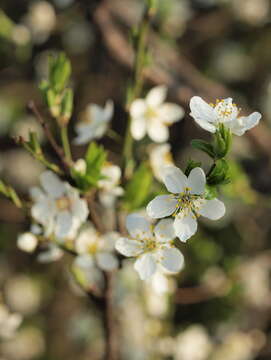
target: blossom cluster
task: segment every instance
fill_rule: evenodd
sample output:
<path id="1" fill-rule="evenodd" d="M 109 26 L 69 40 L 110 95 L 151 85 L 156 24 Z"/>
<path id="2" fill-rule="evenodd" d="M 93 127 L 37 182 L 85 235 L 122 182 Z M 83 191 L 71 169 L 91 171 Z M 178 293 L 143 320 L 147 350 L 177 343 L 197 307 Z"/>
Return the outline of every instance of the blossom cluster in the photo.
<path id="1" fill-rule="evenodd" d="M 178 247 L 177 238 L 184 243 L 197 232 L 198 218 L 202 216 L 212 220 L 218 220 L 225 215 L 225 206 L 223 202 L 208 193 L 207 189 L 209 172 L 207 176 L 199 165 L 193 165 L 184 172 L 175 166 L 168 141 L 169 137 L 168 127 L 184 118 L 184 109 L 178 105 L 165 102 L 167 91 L 166 86 L 157 86 L 149 91 L 145 99 L 136 99 L 130 104 L 131 134 L 135 141 L 141 141 L 146 135 L 157 144 L 149 144 L 149 165 L 156 179 L 164 184 L 168 193 L 159 194 L 147 204 L 145 214 L 132 212 L 126 216 L 126 225 L 127 233 L 112 231 L 100 233 L 93 223 L 89 221 L 88 192 L 81 191 L 80 187 L 73 186 L 50 170 L 43 172 L 40 177 L 40 187 L 34 187 L 29 191 L 32 201 L 31 214 L 33 223 L 29 231 L 18 236 L 18 247 L 27 252 L 32 252 L 39 248 L 39 260 L 45 262 L 59 259 L 63 254 L 63 250 L 67 249 L 75 254 L 74 267 L 85 273 L 89 279 L 102 278 L 101 271 L 111 271 L 118 268 L 119 262 L 115 250 L 127 257 L 136 257 L 134 267 L 142 280 L 146 280 L 158 272 L 169 274 L 180 272 L 184 265 L 184 257 Z M 194 96 L 190 102 L 191 116 L 201 128 L 217 135 L 225 129 L 231 134 L 242 135 L 257 124 L 262 116 L 256 111 L 248 116 L 239 116 L 240 109 L 233 103 L 231 98 L 216 101 L 216 104 L 208 104 L 198 96 Z M 102 162 L 96 179 L 88 175 L 100 160 L 95 153 L 94 159 L 91 154 L 85 159 L 80 159 L 73 163 L 74 179 L 87 181 L 91 186 L 95 186 L 99 201 L 104 209 L 116 209 L 116 199 L 126 195 L 121 182 L 122 174 L 120 167 L 108 161 Z M 114 110 L 113 102 L 108 100 L 104 108 L 90 103 L 82 114 L 75 128 L 77 135 L 73 144 L 80 145 L 86 144 L 102 137 L 107 133 Z M 214 168 L 216 163 L 214 158 Z"/>

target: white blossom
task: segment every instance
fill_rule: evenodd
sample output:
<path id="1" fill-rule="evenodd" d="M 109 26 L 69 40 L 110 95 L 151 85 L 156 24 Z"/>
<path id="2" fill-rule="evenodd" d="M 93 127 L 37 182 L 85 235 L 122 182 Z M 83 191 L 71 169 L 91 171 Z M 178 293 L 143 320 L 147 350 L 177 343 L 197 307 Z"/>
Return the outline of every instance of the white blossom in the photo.
<path id="1" fill-rule="evenodd" d="M 175 164 L 173 162 L 172 155 L 170 151 L 171 147 L 169 143 L 164 143 L 164 144 L 152 146 L 149 153 L 150 163 L 153 172 L 155 177 L 161 182 L 163 178 L 164 168 L 167 166 Z"/>
<path id="2" fill-rule="evenodd" d="M 34 203 L 31 209 L 31 214 L 34 219 L 44 227 L 44 233 L 45 237 L 54 236 L 60 240 L 74 238 L 76 235 L 79 228 L 87 218 L 88 214 L 88 209 L 86 201 L 80 198 L 78 190 L 74 188 L 66 182 L 62 182 L 52 171 L 46 171 L 41 174 L 40 179 L 41 187 L 35 187 L 31 188 L 30 193 Z"/>
<path id="3" fill-rule="evenodd" d="M 39 253 L 37 257 L 38 262 L 43 263 L 49 263 L 57 261 L 63 257 L 64 253 L 64 252 L 60 247 L 53 243 L 49 243 L 47 246 L 47 249 Z"/>
<path id="4" fill-rule="evenodd" d="M 154 227 L 147 219 L 137 214 L 127 215 L 126 226 L 130 237 L 121 237 L 116 243 L 116 249 L 123 255 L 129 257 L 137 257 L 134 267 L 142 280 L 147 280 L 160 268 L 161 268 L 171 273 L 177 273 L 184 267 L 184 258 L 182 254 L 174 245 L 173 241 L 175 237 L 173 226 L 173 221 L 170 219 L 163 219 Z"/>
<path id="5" fill-rule="evenodd" d="M 11 313 L 8 309 L 4 304 L 0 304 L 0 339 L 2 338 L 6 339 L 10 338 L 15 335 L 16 331 L 20 325 L 22 321 L 22 317 L 20 314 L 16 313 Z"/>
<path id="6" fill-rule="evenodd" d="M 82 120 L 76 125 L 75 129 L 78 136 L 74 139 L 74 143 L 78 145 L 85 144 L 94 139 L 100 139 L 105 133 L 108 127 L 109 123 L 112 118 L 113 114 L 113 103 L 110 99 L 106 103 L 104 108 L 98 105 L 94 104 L 89 104 L 84 112 L 82 116 Z"/>
<path id="7" fill-rule="evenodd" d="M 225 206 L 221 201 L 215 198 L 211 200 L 207 200 L 204 196 L 206 180 L 204 172 L 201 168 L 198 167 L 193 169 L 190 173 L 188 177 L 178 168 L 174 166 L 168 166 L 164 172 L 164 182 L 167 190 L 173 194 L 167 195 L 160 195 L 153 199 L 148 205 L 146 210 L 148 215 L 153 218 L 163 218 L 172 215 L 174 218 L 174 227 L 176 235 L 180 240 L 184 242 L 197 232 L 197 218 L 201 215 L 213 220 L 216 220 L 222 217 L 225 213 Z"/>
<path id="8" fill-rule="evenodd" d="M 139 140 L 143 138 L 147 134 L 154 142 L 163 142 L 168 140 L 169 134 L 168 126 L 182 119 L 184 115 L 184 111 L 183 108 L 176 104 L 164 102 L 167 94 L 167 88 L 164 86 L 157 86 L 149 91 L 145 99 L 137 99 L 132 102 L 130 109 L 130 113 L 132 121 L 131 124 L 131 133 L 134 139 Z"/>
<path id="9" fill-rule="evenodd" d="M 239 116 L 240 110 L 236 104 L 232 103 L 232 98 L 229 98 L 216 101 L 216 104 L 209 104 L 205 102 L 202 98 L 198 96 L 191 97 L 190 103 L 191 115 L 200 127 L 212 133 L 215 133 L 219 124 L 224 124 L 225 127 L 230 129 L 233 134 L 240 136 L 244 134 L 248 130 L 256 126 L 259 122 L 261 118 L 261 114 L 258 112 L 254 112 L 248 116 Z"/>
<path id="10" fill-rule="evenodd" d="M 92 223 L 88 223 L 81 231 L 75 241 L 75 249 L 78 254 L 74 263 L 82 268 L 91 269 L 96 266 L 102 270 L 107 271 L 115 270 L 118 266 L 118 262 L 117 258 L 113 252 L 116 240 L 118 237 L 118 233 L 114 232 L 109 232 L 103 235 L 99 234 L 95 228 Z"/>
<path id="11" fill-rule="evenodd" d="M 35 235 L 30 232 L 26 232 L 19 235 L 17 241 L 17 245 L 19 249 L 26 252 L 31 253 L 35 250 L 38 244 L 38 239 Z"/>
<path id="12" fill-rule="evenodd" d="M 98 181 L 98 186 L 100 189 L 99 194 L 99 198 L 103 205 L 107 207 L 109 207 L 113 205 L 116 198 L 117 197 L 123 195 L 123 188 L 119 186 L 120 181 L 121 177 L 121 171 L 120 167 L 109 162 L 108 162 L 102 167 L 101 174 L 104 178 Z"/>

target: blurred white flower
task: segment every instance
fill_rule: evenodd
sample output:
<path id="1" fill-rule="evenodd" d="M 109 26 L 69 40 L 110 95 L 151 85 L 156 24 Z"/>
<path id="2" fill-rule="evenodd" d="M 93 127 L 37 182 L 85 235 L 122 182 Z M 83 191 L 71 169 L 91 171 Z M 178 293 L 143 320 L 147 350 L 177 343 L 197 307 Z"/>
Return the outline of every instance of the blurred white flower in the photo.
<path id="1" fill-rule="evenodd" d="M 57 261 L 62 258 L 63 254 L 64 256 L 64 251 L 55 244 L 51 243 L 50 242 L 47 246 L 47 249 L 39 253 L 37 257 L 38 262 L 43 263 L 48 263 Z"/>
<path id="2" fill-rule="evenodd" d="M 74 166 L 73 166 L 76 171 L 82 174 L 85 174 L 87 169 L 87 165 L 85 160 L 81 158 L 77 160 L 74 164 Z"/>
<path id="3" fill-rule="evenodd" d="M 147 134 L 154 142 L 163 142 L 168 140 L 169 136 L 168 126 L 182 119 L 184 115 L 184 109 L 178 105 L 165 102 L 165 100 L 167 93 L 167 88 L 164 86 L 157 86 L 149 91 L 145 99 L 137 99 L 132 102 L 130 109 L 130 115 L 132 120 L 131 125 L 131 134 L 135 140 L 140 140 Z"/>
<path id="4" fill-rule="evenodd" d="M 52 171 L 44 171 L 40 177 L 40 181 L 42 188 L 36 187 L 31 188 L 30 193 L 34 203 L 31 209 L 31 213 L 33 218 L 44 227 L 45 236 L 48 237 L 53 234 L 59 240 L 74 238 L 76 235 L 79 228 L 87 218 L 88 214 L 88 209 L 86 201 L 80 198 L 78 190 L 74 188 L 66 182 L 62 182 Z"/>
<path id="5" fill-rule="evenodd" d="M 111 207 L 114 203 L 116 197 L 123 195 L 124 190 L 123 189 L 123 188 L 119 186 L 121 175 L 121 171 L 120 167 L 111 163 L 107 162 L 103 167 L 101 173 L 101 175 L 105 177 L 104 179 L 99 180 L 98 185 L 100 189 L 99 194 L 99 198 L 102 204 L 107 207 Z"/>
<path id="6" fill-rule="evenodd" d="M 191 97 L 190 103 L 191 115 L 200 127 L 212 133 L 215 133 L 219 124 L 222 124 L 231 130 L 232 133 L 239 136 L 243 135 L 246 131 L 256 126 L 259 122 L 261 118 L 261 114 L 258 112 L 254 112 L 248 116 L 238 117 L 240 110 L 236 105 L 232 103 L 232 98 L 217 100 L 216 104 L 209 104 L 205 102 L 202 98 L 198 96 Z"/>
<path id="7" fill-rule="evenodd" d="M 199 325 L 192 325 L 184 331 L 179 334 L 176 340 L 176 344 L 174 360 L 208 360 L 212 347 L 211 341 L 209 336 L 206 330 L 203 326 Z"/>
<path id="8" fill-rule="evenodd" d="M 75 260 L 75 265 L 82 267 L 80 268 L 92 269 L 95 265 L 99 268 L 105 271 L 110 271 L 116 269 L 118 266 L 118 262 L 117 258 L 114 253 L 113 254 L 116 240 L 120 236 L 115 232 L 109 232 L 105 234 L 101 235 L 94 227 L 92 223 L 88 223 L 80 232 L 78 236 L 75 241 L 75 249 L 78 254 Z"/>
<path id="9" fill-rule="evenodd" d="M 40 358 L 45 349 L 45 340 L 41 330 L 36 327 L 30 326 L 25 327 L 18 332 L 15 337 L 3 343 L 2 350 L 3 354 L 10 360 L 27 360 L 36 359 Z"/>
<path id="10" fill-rule="evenodd" d="M 268 0 L 232 0 L 233 9 L 236 16 L 242 20 L 252 25 L 261 26 L 268 21 L 269 21 L 270 11 L 270 1 Z"/>
<path id="11" fill-rule="evenodd" d="M 182 254 L 174 245 L 173 241 L 175 237 L 173 226 L 173 221 L 170 219 L 166 219 L 162 220 L 153 228 L 152 224 L 145 218 L 137 214 L 132 214 L 127 216 L 126 221 L 126 226 L 130 236 L 127 238 L 123 237 L 119 239 L 116 244 L 116 249 L 125 256 L 130 257 L 137 257 L 134 267 L 142 280 L 148 280 L 157 270 L 160 267 L 171 273 L 177 273 L 184 267 L 184 258 Z"/>
<path id="12" fill-rule="evenodd" d="M 11 313 L 8 309 L 4 304 L 0 304 L 0 340 L 1 338 L 5 339 L 8 339 L 14 336 L 16 332 L 22 321 L 22 316 L 19 314 L 15 313 Z"/>
<path id="13" fill-rule="evenodd" d="M 5 287 L 5 294 L 6 302 L 12 311 L 18 312 L 25 315 L 33 314 L 38 310 L 42 300 L 41 285 L 37 280 L 25 275 L 17 275 L 7 280 Z"/>
<path id="14" fill-rule="evenodd" d="M 168 166 L 164 171 L 164 182 L 168 191 L 172 193 L 171 195 L 160 195 L 154 198 L 148 205 L 146 210 L 148 215 L 153 218 L 163 218 L 171 215 L 175 218 L 174 223 L 174 228 L 176 235 L 181 241 L 186 242 L 190 237 L 196 233 L 197 229 L 197 218 L 201 215 L 212 220 L 217 220 L 225 214 L 225 208 L 224 203 L 217 199 L 207 200 L 204 197 L 206 181 L 205 172 L 199 167 L 193 169 L 190 173 L 188 177 L 178 168 L 174 166 Z"/>
<path id="15" fill-rule="evenodd" d="M 163 179 L 164 170 L 165 166 L 173 165 L 174 163 L 173 162 L 172 155 L 170 151 L 171 147 L 170 144 L 166 143 L 165 144 L 157 145 L 152 146 L 149 153 L 150 160 L 150 164 L 155 177 L 160 181 L 164 180 Z"/>
<path id="16" fill-rule="evenodd" d="M 86 108 L 81 117 L 81 121 L 76 125 L 75 129 L 78 135 L 74 140 L 74 143 L 78 145 L 85 144 L 94 139 L 100 139 L 105 133 L 108 127 L 109 123 L 112 118 L 113 114 L 113 103 L 110 99 L 106 103 L 104 108 L 98 105 L 94 104 L 89 104 Z"/>
<path id="17" fill-rule="evenodd" d="M 17 241 L 17 245 L 19 249 L 26 252 L 31 253 L 35 250 L 38 244 L 38 239 L 35 235 L 30 232 L 26 232 L 19 235 Z"/>
<path id="18" fill-rule="evenodd" d="M 56 24 L 56 16 L 54 8 L 49 2 L 45 1 L 37 1 L 31 4 L 28 12 L 24 19 L 25 24 L 29 27 L 35 42 L 41 43 L 47 40 L 54 28 Z"/>
<path id="19" fill-rule="evenodd" d="M 31 34 L 29 30 L 25 25 L 19 24 L 14 26 L 12 30 L 12 39 L 16 45 L 20 46 L 24 46 L 28 44 L 30 42 L 31 38 Z"/>

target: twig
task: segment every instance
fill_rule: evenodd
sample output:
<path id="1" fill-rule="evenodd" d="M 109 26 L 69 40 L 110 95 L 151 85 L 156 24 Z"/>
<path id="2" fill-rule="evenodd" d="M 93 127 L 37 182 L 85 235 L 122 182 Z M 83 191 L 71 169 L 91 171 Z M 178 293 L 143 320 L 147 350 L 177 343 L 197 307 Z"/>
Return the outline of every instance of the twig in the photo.
<path id="1" fill-rule="evenodd" d="M 40 125 L 41 125 L 48 140 L 55 152 L 58 156 L 62 163 L 66 172 L 69 174 L 70 165 L 68 161 L 65 158 L 64 152 L 63 151 L 61 147 L 57 144 L 53 135 L 48 125 L 44 120 L 41 115 L 35 103 L 31 100 L 28 104 L 29 109 L 32 111 Z"/>

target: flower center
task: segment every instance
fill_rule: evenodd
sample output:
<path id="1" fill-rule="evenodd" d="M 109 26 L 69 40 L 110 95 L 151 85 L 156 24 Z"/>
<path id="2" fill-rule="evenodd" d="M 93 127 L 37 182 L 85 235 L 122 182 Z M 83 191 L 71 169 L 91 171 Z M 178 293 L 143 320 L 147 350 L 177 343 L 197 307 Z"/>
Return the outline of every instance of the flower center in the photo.
<path id="1" fill-rule="evenodd" d="M 215 110 L 217 114 L 218 118 L 218 120 L 223 121 L 227 121 L 232 120 L 233 117 L 237 117 L 237 116 L 241 109 L 238 109 L 236 104 L 232 103 L 231 101 L 227 101 L 224 99 L 221 100 L 217 99 L 216 102 L 216 104 L 210 104 Z"/>
<path id="2" fill-rule="evenodd" d="M 88 247 L 88 253 L 91 254 L 96 254 L 98 250 L 98 241 L 93 241 L 93 243 L 89 244 Z"/>
<path id="3" fill-rule="evenodd" d="M 149 106 L 146 110 L 146 113 L 145 114 L 147 118 L 152 119 L 157 117 L 157 112 L 154 108 L 150 107 Z"/>
<path id="4" fill-rule="evenodd" d="M 191 194 L 191 188 L 187 187 L 186 187 L 183 192 L 178 195 L 173 197 L 177 200 L 176 209 L 173 215 L 175 217 L 177 216 L 181 218 L 191 215 L 195 218 L 199 217 L 199 211 L 204 202 L 204 199 L 202 195 L 199 195 Z"/>
<path id="5" fill-rule="evenodd" d="M 70 210 L 71 204 L 71 202 L 69 198 L 65 196 L 61 197 L 57 199 L 56 200 L 56 205 L 58 210 L 61 211 Z"/>

